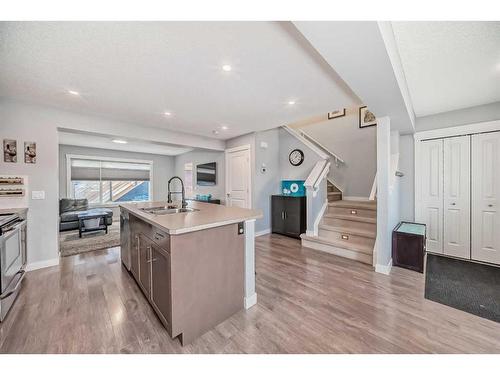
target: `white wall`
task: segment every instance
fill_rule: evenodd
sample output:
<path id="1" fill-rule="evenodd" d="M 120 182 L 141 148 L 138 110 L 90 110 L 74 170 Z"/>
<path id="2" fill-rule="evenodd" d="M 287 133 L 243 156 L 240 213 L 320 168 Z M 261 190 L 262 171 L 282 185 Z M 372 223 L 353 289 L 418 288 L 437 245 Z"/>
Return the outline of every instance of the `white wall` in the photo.
<path id="1" fill-rule="evenodd" d="M 57 124 L 54 120 L 51 111 L 44 110 L 39 107 L 22 105 L 17 103 L 0 100 L 0 139 L 17 139 L 18 150 L 22 150 L 24 141 L 32 141 L 37 143 L 37 164 L 25 164 L 22 152 L 18 156 L 18 163 L 3 163 L 3 154 L 0 163 L 0 174 L 12 174 L 27 175 L 29 179 L 28 198 L 28 236 L 27 240 L 28 254 L 28 263 L 30 267 L 47 262 L 58 263 L 58 141 L 56 128 Z M 30 200 L 31 192 L 33 190 L 45 191 L 45 200 Z M 10 204 L 4 198 L 0 198 L 2 207 L 6 207 Z"/>
<path id="2" fill-rule="evenodd" d="M 320 143 L 332 152 L 336 154 L 346 162 L 337 167 L 333 164 L 329 175 L 347 197 L 369 197 L 375 175 L 377 170 L 376 157 L 376 127 L 359 128 L 359 107 L 346 108 L 346 115 L 335 119 L 318 122 L 301 128 L 304 132 Z"/>
<path id="3" fill-rule="evenodd" d="M 400 178 L 400 213 L 402 221 L 414 221 L 414 145 L 414 140 L 413 135 L 409 134 L 410 135 L 401 135 L 399 139 L 400 160 L 399 165 L 399 170 L 405 175 Z"/>
<path id="4" fill-rule="evenodd" d="M 390 208 L 391 200 L 390 188 L 391 154 L 391 144 L 390 121 L 388 117 L 378 118 L 377 133 L 377 231 L 375 268 L 377 272 L 386 273 L 390 272 L 391 262 L 391 220 L 390 215 L 392 215 Z"/>
<path id="5" fill-rule="evenodd" d="M 193 163 L 193 179 L 194 189 L 193 194 L 211 194 L 213 199 L 221 199 L 221 203 L 225 201 L 225 153 L 221 151 L 201 150 L 194 150 L 190 152 L 176 156 L 174 160 L 175 164 L 174 170 L 176 175 L 180 177 L 184 180 L 184 167 L 186 163 Z M 217 173 L 215 186 L 198 186 L 196 183 L 196 165 L 212 162 L 216 162 Z"/>

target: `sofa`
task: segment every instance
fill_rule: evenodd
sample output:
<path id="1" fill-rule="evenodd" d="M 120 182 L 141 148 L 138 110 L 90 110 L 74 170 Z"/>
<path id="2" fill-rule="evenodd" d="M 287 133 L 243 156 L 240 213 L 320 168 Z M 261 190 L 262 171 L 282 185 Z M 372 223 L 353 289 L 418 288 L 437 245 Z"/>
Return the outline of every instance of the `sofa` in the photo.
<path id="1" fill-rule="evenodd" d="M 60 199 L 59 203 L 60 225 L 59 224 L 60 231 L 64 231 L 78 229 L 79 225 L 78 214 L 84 211 L 93 211 L 89 208 L 87 199 L 72 199 L 64 198 Z M 111 209 L 99 209 L 107 212 L 106 217 L 106 221 L 108 226 L 112 225 L 113 217 L 113 213 Z"/>

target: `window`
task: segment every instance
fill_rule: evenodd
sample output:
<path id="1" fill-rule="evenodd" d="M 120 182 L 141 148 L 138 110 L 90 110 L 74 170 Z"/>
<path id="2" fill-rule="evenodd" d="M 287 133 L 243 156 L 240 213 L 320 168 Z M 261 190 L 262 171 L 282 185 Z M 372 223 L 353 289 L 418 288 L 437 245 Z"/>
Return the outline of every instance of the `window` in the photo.
<path id="1" fill-rule="evenodd" d="M 117 159 L 109 159 L 67 155 L 68 171 L 68 189 L 70 197 L 77 199 L 87 198 L 90 204 L 109 204 L 121 202 L 140 201 L 148 201 L 151 197 L 151 172 L 152 162 L 148 161 L 141 161 Z"/>

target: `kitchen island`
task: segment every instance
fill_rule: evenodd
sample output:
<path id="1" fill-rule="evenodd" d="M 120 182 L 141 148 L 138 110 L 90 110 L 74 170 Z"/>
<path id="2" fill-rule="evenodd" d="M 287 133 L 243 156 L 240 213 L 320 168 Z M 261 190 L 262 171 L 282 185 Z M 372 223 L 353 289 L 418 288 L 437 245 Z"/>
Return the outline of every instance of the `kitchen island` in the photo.
<path id="1" fill-rule="evenodd" d="M 243 308 L 248 308 L 256 303 L 255 282 L 254 231 L 255 219 L 262 217 L 261 211 L 192 201 L 184 210 L 178 206 L 161 202 L 129 203 L 120 205 L 121 213 L 121 234 L 122 262 L 132 275 L 169 333 L 173 337 L 179 337 L 183 345 L 187 344 Z"/>

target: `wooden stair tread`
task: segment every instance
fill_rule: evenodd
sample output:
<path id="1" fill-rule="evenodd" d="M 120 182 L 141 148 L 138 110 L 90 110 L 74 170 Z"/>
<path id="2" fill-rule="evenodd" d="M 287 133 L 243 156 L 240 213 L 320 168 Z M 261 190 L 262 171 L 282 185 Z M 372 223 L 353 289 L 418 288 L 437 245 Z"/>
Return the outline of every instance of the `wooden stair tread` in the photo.
<path id="1" fill-rule="evenodd" d="M 353 244 L 346 241 L 338 240 L 333 240 L 326 238 L 318 236 L 309 236 L 305 234 L 301 234 L 301 238 L 308 241 L 317 242 L 326 245 L 330 245 L 336 247 L 345 249 L 369 255 L 372 255 L 373 251 L 372 247 L 365 246 L 357 244 Z"/>
<path id="2" fill-rule="evenodd" d="M 343 194 L 341 192 L 333 191 L 334 192 L 329 192 L 326 194 L 331 195 L 339 195 Z"/>
<path id="3" fill-rule="evenodd" d="M 341 201 L 337 201 L 329 203 L 330 208 L 331 207 L 349 208 L 358 209 L 362 209 L 376 211 L 377 209 L 377 203 L 375 202 L 355 201 L 343 200 L 339 200 Z"/>
<path id="4" fill-rule="evenodd" d="M 319 228 L 322 229 L 332 231 L 349 234 L 354 235 L 371 238 L 375 239 L 376 237 L 376 233 L 375 231 L 371 231 L 355 228 L 354 228 L 347 226 L 338 226 L 323 224 L 319 224 Z"/>
<path id="5" fill-rule="evenodd" d="M 340 219 L 344 220 L 361 222 L 370 223 L 376 224 L 376 218 L 365 217 L 357 215 L 337 214 L 329 213 L 327 213 L 323 215 L 323 217 L 335 219 Z M 334 203 L 332 202 L 333 203 L 328 203 L 330 204 Z"/>

